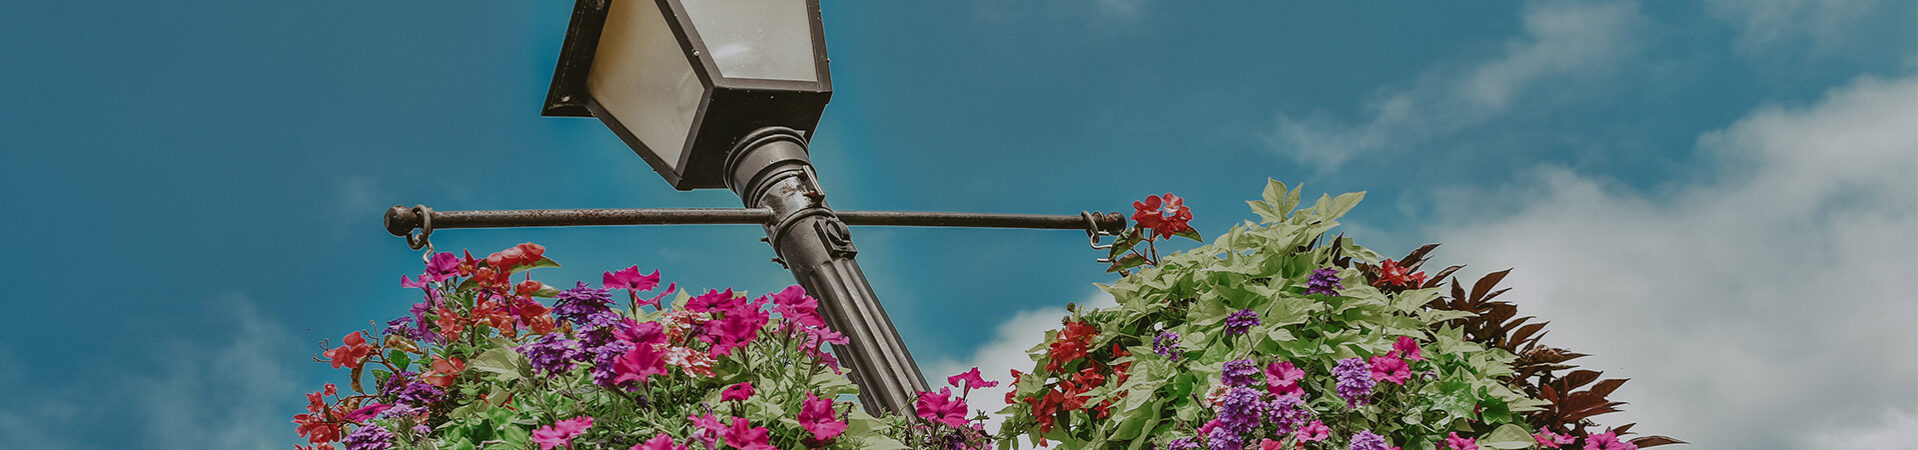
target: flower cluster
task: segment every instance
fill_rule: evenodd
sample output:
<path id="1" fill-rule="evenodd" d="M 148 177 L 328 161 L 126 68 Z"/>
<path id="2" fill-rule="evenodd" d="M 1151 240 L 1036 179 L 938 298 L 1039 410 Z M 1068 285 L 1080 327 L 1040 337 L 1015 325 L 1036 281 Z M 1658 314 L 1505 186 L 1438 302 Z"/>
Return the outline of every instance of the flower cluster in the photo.
<path id="1" fill-rule="evenodd" d="M 315 359 L 333 367 L 353 370 L 351 393 L 331 384 L 309 395 L 307 412 L 295 416 L 296 432 L 308 441 L 307 449 L 373 450 L 457 447 L 505 442 L 509 447 L 676 449 L 858 448 L 900 445 L 908 430 L 854 411 L 854 404 L 836 399 L 857 391 L 832 358 L 828 346 L 848 342 L 819 315 L 817 301 L 796 285 L 758 298 L 731 290 L 710 290 L 695 297 L 670 284 L 661 290 L 659 273 L 641 274 L 636 266 L 605 273 L 600 287 L 579 283 L 564 291 L 532 279 L 529 270 L 557 266 L 539 245 L 528 242 L 481 258 L 442 252 L 431 256 L 422 275 L 402 277 L 402 286 L 424 292 L 407 315 L 388 322 L 379 334 L 353 331 Z M 614 290 L 626 291 L 623 305 L 612 300 Z"/>
<path id="2" fill-rule="evenodd" d="M 1148 239 L 1118 239 L 1114 252 L 1146 246 L 1144 262 L 1114 258 L 1120 281 L 1101 288 L 1114 297 L 1117 307 L 1075 310 L 1034 354 L 1030 373 L 1016 371 L 1001 438 L 1060 443 L 1067 448 L 1272 449 L 1338 449 L 1367 450 L 1448 448 L 1450 442 L 1492 448 L 1524 448 L 1535 442 L 1523 415 L 1545 404 L 1511 385 L 1513 353 L 1463 338 L 1430 304 L 1438 295 L 1416 264 L 1384 259 L 1346 239 L 1330 239 L 1328 231 L 1357 200 L 1357 194 L 1322 198 L 1319 204 L 1299 208 L 1299 194 L 1275 182 L 1253 208 L 1262 221 L 1243 225 L 1198 248 L 1158 258 Z M 1161 238 L 1184 200 L 1157 196 L 1135 204 L 1142 237 Z M 1354 273 L 1365 277 L 1361 283 L 1349 282 Z M 1130 275 L 1123 270 L 1150 264 Z"/>

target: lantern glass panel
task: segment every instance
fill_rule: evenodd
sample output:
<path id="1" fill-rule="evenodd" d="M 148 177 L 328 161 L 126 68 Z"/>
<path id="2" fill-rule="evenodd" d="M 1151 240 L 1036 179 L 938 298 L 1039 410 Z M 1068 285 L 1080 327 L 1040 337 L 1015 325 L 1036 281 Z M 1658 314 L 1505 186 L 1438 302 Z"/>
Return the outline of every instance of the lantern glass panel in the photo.
<path id="1" fill-rule="evenodd" d="M 812 17 L 805 0 L 682 0 L 682 5 L 722 75 L 727 78 L 775 80 L 818 81 L 814 55 Z"/>
<path id="2" fill-rule="evenodd" d="M 587 82 L 588 91 L 599 104 L 660 160 L 677 171 L 705 89 L 657 3 L 645 0 L 611 1 Z"/>

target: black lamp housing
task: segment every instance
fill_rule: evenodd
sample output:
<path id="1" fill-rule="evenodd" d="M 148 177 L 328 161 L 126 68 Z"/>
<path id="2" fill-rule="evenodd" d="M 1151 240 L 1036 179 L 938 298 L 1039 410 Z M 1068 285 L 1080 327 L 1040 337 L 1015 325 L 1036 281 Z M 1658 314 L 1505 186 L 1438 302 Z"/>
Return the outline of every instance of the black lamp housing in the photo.
<path id="1" fill-rule="evenodd" d="M 655 169 L 674 189 L 725 188 L 725 163 L 738 141 L 757 129 L 786 126 L 810 137 L 832 92 L 819 3 L 815 0 L 577 0 L 542 113 L 545 117 L 597 117 Z M 739 70 L 739 66 L 723 66 L 686 7 L 689 1 L 699 8 L 720 8 L 710 2 L 740 2 L 732 7 L 749 2 L 762 3 L 785 2 L 802 3 L 811 49 L 812 80 L 770 77 L 727 76 L 725 70 Z M 681 77 L 696 77 L 702 90 L 694 100 L 690 83 L 682 87 L 685 92 L 664 100 L 653 94 L 675 94 L 669 86 L 644 86 L 631 89 L 641 94 L 604 92 L 596 96 L 591 86 L 598 85 L 608 91 L 621 90 L 639 80 L 624 78 L 633 74 L 657 84 L 673 70 L 685 70 L 676 60 L 658 59 L 659 63 L 631 59 L 662 58 L 660 43 L 613 43 L 606 47 L 623 53 L 603 55 L 601 38 L 624 39 L 650 35 L 662 40 L 667 33 L 641 22 L 661 18 L 691 71 Z M 678 131 L 679 123 L 661 125 L 660 116 L 638 117 L 633 108 L 659 108 L 658 101 L 676 101 L 690 115 L 689 128 Z M 615 19 L 617 29 L 608 33 L 608 20 L 615 8 L 657 8 L 657 17 L 652 10 L 619 10 L 620 16 L 642 19 Z M 594 62 L 603 58 L 618 58 L 618 68 L 604 67 L 596 72 Z M 654 53 L 628 59 L 630 48 L 642 54 L 649 44 Z M 709 27 L 725 17 L 701 17 Z M 790 48 L 792 35 L 780 42 Z M 684 132 L 683 141 L 672 133 Z M 737 48 L 721 46 L 722 52 Z M 745 32 L 765 32 L 748 28 Z"/>

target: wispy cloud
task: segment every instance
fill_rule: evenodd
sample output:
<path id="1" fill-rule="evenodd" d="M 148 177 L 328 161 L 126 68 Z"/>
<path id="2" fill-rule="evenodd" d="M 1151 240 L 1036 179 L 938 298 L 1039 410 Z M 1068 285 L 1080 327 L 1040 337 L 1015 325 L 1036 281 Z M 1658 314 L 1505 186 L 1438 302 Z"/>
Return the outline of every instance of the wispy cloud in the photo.
<path id="1" fill-rule="evenodd" d="M 1882 6 L 1883 0 L 1858 0 L 1836 1 L 1812 0 L 1711 0 L 1709 9 L 1713 17 L 1738 26 L 1737 51 L 1748 55 L 1766 52 L 1779 47 L 1790 49 L 1808 49 L 1814 52 L 1828 52 L 1862 38 L 1854 28 Z"/>
<path id="2" fill-rule="evenodd" d="M 1409 89 L 1385 90 L 1366 104 L 1366 118 L 1353 122 L 1318 111 L 1306 117 L 1279 116 L 1277 130 L 1266 139 L 1275 150 L 1329 170 L 1353 157 L 1399 145 L 1444 136 L 1486 123 L 1511 111 L 1516 98 L 1522 94 L 1591 78 L 1611 71 L 1642 45 L 1635 36 L 1645 21 L 1636 3 L 1619 2 L 1599 4 L 1540 3 L 1524 14 L 1524 34 L 1505 43 L 1502 53 L 1461 70 L 1434 69 L 1428 71 Z"/>
<path id="3" fill-rule="evenodd" d="M 1712 160 L 1716 172 L 1655 194 L 1556 168 L 1539 169 L 1530 183 L 1507 192 L 1525 192 L 1515 213 L 1484 220 L 1453 219 L 1432 233 L 1448 244 L 1440 257 L 1495 268 L 1518 267 L 1508 281 L 1524 312 L 1554 321 L 1550 344 L 1594 354 L 1585 363 L 1634 380 L 1615 396 L 1634 403 L 1618 421 L 1639 421 L 1639 431 L 1668 433 L 1710 448 L 1890 448 L 1841 445 L 1831 437 L 1839 433 L 1866 443 L 1910 437 L 1914 406 L 1918 406 L 1918 362 L 1910 354 L 1918 344 L 1918 301 L 1909 286 L 1918 265 L 1918 135 L 1911 130 L 1918 117 L 1918 79 L 1882 80 L 1866 77 L 1831 91 L 1815 106 L 1763 106 L 1727 128 L 1702 135 L 1697 144 Z"/>
<path id="4" fill-rule="evenodd" d="M 232 332 L 215 334 L 214 342 L 178 340 L 164 344 L 162 354 L 183 357 L 162 359 L 154 375 L 135 377 L 129 384 L 134 390 L 115 403 L 128 405 L 146 426 L 144 447 L 170 449 L 229 448 L 283 449 L 295 440 L 289 419 L 298 406 L 296 376 L 289 364 L 313 348 L 301 345 L 277 323 L 262 315 L 256 306 L 244 297 L 231 297 L 215 303 L 227 314 L 220 323 L 229 324 Z"/>

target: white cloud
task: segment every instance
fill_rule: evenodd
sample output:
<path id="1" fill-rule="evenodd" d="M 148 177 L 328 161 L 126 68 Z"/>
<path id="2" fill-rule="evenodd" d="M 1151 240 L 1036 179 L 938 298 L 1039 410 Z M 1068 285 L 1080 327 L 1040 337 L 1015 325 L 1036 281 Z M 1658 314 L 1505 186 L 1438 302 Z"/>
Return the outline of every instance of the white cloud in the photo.
<path id="1" fill-rule="evenodd" d="M 1918 299 L 1910 285 L 1918 269 L 1918 93 L 1918 78 L 1890 81 L 1863 77 L 1828 93 L 1818 104 L 1802 107 L 1766 106 L 1725 129 L 1705 134 L 1697 143 L 1719 171 L 1704 178 L 1658 189 L 1657 194 L 1556 168 L 1540 169 L 1528 184 L 1500 191 L 1525 193 L 1512 214 L 1485 220 L 1452 218 L 1432 233 L 1447 243 L 1439 258 L 1481 265 L 1476 269 L 1517 267 L 1506 281 L 1525 313 L 1553 321 L 1547 343 L 1595 355 L 1581 361 L 1612 376 L 1634 379 L 1613 397 L 1634 403 L 1624 413 L 1602 418 L 1608 423 L 1640 422 L 1638 431 L 1667 434 L 1712 448 L 1774 448 L 1795 443 L 1806 448 L 1868 448 L 1836 444 L 1835 432 L 1872 443 L 1909 435 L 1913 407 L 1918 405 Z"/>
<path id="2" fill-rule="evenodd" d="M 988 342 L 980 346 L 964 361 L 941 360 L 927 366 L 925 372 L 930 383 L 936 387 L 945 385 L 945 377 L 978 367 L 985 379 L 1000 381 L 1000 386 L 973 391 L 965 398 L 975 411 L 984 409 L 988 414 L 995 413 L 1005 406 L 1004 397 L 1010 389 L 1010 370 L 1029 372 L 1034 363 L 1026 355 L 1025 351 L 1042 342 L 1046 331 L 1060 328 L 1062 319 L 1068 313 L 1061 307 L 1024 310 L 997 326 L 994 337 Z M 1100 308 L 1117 305 L 1112 297 L 1099 290 L 1078 303 L 1081 307 Z M 988 431 L 997 429 L 999 418 L 991 414 L 987 427 Z"/>
<path id="3" fill-rule="evenodd" d="M 1621 63 L 1641 46 L 1635 37 L 1644 21 L 1635 2 L 1596 4 L 1543 3 L 1528 10 L 1524 16 L 1524 35 L 1506 42 L 1501 54 L 1463 70 L 1430 70 L 1410 89 L 1383 92 L 1366 105 L 1369 118 L 1353 124 L 1318 111 L 1307 117 L 1279 116 L 1277 130 L 1267 142 L 1279 152 L 1330 169 L 1357 155 L 1397 145 L 1440 137 L 1484 123 L 1511 111 L 1514 98 L 1549 83 L 1556 85 L 1597 78 Z"/>
<path id="4" fill-rule="evenodd" d="M 1852 0 L 1838 1 L 1816 0 L 1711 0 L 1709 9 L 1713 17 L 1733 24 L 1739 28 L 1736 46 L 1739 52 L 1747 54 L 1761 53 L 1777 47 L 1796 48 L 1807 42 L 1815 52 L 1828 52 L 1857 38 L 1854 28 L 1884 3 L 1879 0 Z"/>
<path id="5" fill-rule="evenodd" d="M 239 448 L 282 449 L 297 441 L 290 418 L 297 411 L 299 387 L 293 383 L 297 376 L 288 363 L 301 360 L 302 351 L 312 351 L 310 346 L 299 345 L 291 334 L 263 315 L 249 301 L 238 297 L 226 299 L 218 309 L 229 312 L 222 322 L 233 329 L 231 333 L 219 333 L 220 340 L 213 344 L 180 340 L 161 345 L 163 358 L 153 375 L 136 377 L 128 384 L 133 391 L 104 404 L 125 404 L 145 427 L 144 447 L 166 449 Z"/>
<path id="6" fill-rule="evenodd" d="M 1816 433 L 1800 443 L 1807 447 L 1859 450 L 1889 450 L 1908 449 L 1918 441 L 1918 412 L 1908 409 L 1888 411 L 1879 421 L 1873 424 L 1834 428 Z"/>

